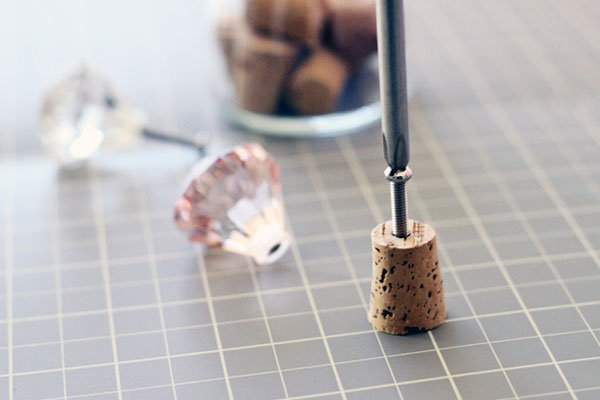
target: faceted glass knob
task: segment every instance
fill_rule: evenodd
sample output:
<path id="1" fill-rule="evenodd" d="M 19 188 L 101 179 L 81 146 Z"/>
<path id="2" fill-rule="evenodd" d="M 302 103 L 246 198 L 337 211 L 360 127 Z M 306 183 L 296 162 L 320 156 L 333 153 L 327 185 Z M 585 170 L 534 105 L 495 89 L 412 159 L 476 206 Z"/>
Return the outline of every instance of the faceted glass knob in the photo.
<path id="1" fill-rule="evenodd" d="M 284 254 L 289 246 L 289 235 L 285 230 L 279 166 L 260 144 L 243 144 L 217 158 L 201 160 L 193 169 L 186 181 L 184 193 L 177 200 L 175 206 L 175 219 L 180 229 L 186 233 L 190 241 L 200 243 L 210 247 L 221 247 L 225 250 L 253 257 L 258 264 L 266 264 L 274 262 Z"/>
<path id="2" fill-rule="evenodd" d="M 142 115 L 130 108 L 119 98 L 107 82 L 93 70 L 86 66 L 82 66 L 49 89 L 43 102 L 40 118 L 40 133 L 42 142 L 63 165 L 77 165 L 86 160 L 100 150 L 105 151 L 126 147 L 138 139 L 142 126 Z"/>

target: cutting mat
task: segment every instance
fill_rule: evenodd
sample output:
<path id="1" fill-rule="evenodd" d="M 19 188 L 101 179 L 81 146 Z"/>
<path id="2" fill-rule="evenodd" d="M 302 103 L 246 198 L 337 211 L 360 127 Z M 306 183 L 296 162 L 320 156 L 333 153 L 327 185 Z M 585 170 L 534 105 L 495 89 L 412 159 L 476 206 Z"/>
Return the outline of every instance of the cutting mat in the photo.
<path id="1" fill-rule="evenodd" d="M 37 150 L 33 136 L 17 128 L 3 131 L 0 176 L 0 399 L 162 400 L 311 398 L 316 399 L 600 399 L 600 79 L 600 6 L 591 0 L 408 2 L 409 23 L 413 32 L 411 54 L 419 87 L 411 108 L 413 180 L 408 185 L 410 217 L 431 223 L 438 233 L 448 307 L 448 322 L 436 331 L 401 338 L 374 332 L 366 320 L 371 265 L 369 231 L 378 222 L 389 218 L 388 186 L 383 178 L 382 151 L 378 129 L 346 137 L 315 141 L 261 140 L 282 164 L 287 215 L 295 243 L 286 256 L 275 265 L 260 267 L 243 258 L 215 251 L 201 256 L 172 225 L 171 208 L 182 177 L 195 158 L 184 150 L 149 145 L 133 152 L 106 157 L 80 173 L 60 173 L 52 161 Z"/>

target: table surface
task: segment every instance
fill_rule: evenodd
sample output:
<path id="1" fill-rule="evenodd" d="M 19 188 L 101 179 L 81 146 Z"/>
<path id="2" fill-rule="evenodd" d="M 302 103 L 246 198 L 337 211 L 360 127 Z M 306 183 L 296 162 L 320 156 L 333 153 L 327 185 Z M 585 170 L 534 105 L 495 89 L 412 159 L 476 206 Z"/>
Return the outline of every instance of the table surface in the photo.
<path id="1" fill-rule="evenodd" d="M 407 3 L 413 32 L 411 58 L 418 87 L 410 108 L 413 180 L 408 184 L 409 216 L 430 223 L 437 230 L 448 306 L 448 322 L 432 332 L 401 337 L 374 332 L 366 319 L 371 267 L 369 233 L 375 224 L 390 217 L 379 129 L 344 137 L 310 141 L 274 140 L 223 132 L 222 140 L 260 140 L 281 161 L 287 214 L 294 240 L 290 251 L 274 266 L 257 266 L 244 258 L 213 251 L 202 257 L 173 226 L 172 207 L 182 177 L 195 159 L 187 150 L 147 145 L 130 152 L 103 157 L 80 173 L 63 173 L 41 152 L 28 123 L 14 105 L 20 87 L 28 88 L 27 78 L 14 69 L 12 90 L 2 91 L 2 104 L 14 113 L 2 116 L 0 183 L 0 397 L 7 399 L 211 399 L 313 398 L 318 399 L 595 399 L 600 398 L 600 49 L 600 4 L 587 0 L 435 1 Z M 158 102 L 159 109 L 177 110 L 184 97 L 175 88 Z"/>

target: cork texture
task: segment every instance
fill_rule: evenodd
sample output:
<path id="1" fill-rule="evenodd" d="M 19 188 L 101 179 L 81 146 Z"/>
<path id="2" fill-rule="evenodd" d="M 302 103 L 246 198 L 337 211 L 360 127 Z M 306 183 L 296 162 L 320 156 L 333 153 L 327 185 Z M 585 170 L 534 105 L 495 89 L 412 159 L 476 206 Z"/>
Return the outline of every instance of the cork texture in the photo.
<path id="1" fill-rule="evenodd" d="M 330 25 L 328 41 L 331 47 L 346 59 L 353 65 L 357 65 L 371 55 L 377 51 L 377 35 L 376 12 L 376 5 L 374 0 L 328 0 L 326 4 L 329 11 Z"/>
<path id="2" fill-rule="evenodd" d="M 304 115 L 319 114 L 327 113 L 332 111 L 336 108 L 344 88 L 349 75 L 349 70 L 347 65 L 341 58 L 326 50 L 318 50 L 313 53 L 304 63 L 299 66 L 292 76 L 288 96 L 289 102 L 295 110 Z"/>
<path id="3" fill-rule="evenodd" d="M 269 113 L 274 112 L 278 105 L 286 80 L 298 54 L 298 47 L 294 44 L 270 38 L 247 31 L 243 31 L 239 34 L 246 36 L 242 41 L 245 45 L 235 47 L 230 53 L 230 67 L 238 104 L 245 109 L 259 113 Z"/>
<path id="4" fill-rule="evenodd" d="M 316 46 L 319 44 L 322 29 L 324 25 L 325 15 L 325 11 L 321 0 L 248 0 L 246 11 L 248 23 L 255 30 L 270 36 L 275 36 Z"/>
<path id="5" fill-rule="evenodd" d="M 377 225 L 372 232 L 373 260 L 373 271 L 371 289 L 371 300 L 368 318 L 374 328 L 392 334 L 406 334 L 429 330 L 440 326 L 446 318 L 446 307 L 435 232 L 429 225 L 409 220 L 409 229 L 412 235 L 405 239 L 392 236 L 392 221 Z"/>

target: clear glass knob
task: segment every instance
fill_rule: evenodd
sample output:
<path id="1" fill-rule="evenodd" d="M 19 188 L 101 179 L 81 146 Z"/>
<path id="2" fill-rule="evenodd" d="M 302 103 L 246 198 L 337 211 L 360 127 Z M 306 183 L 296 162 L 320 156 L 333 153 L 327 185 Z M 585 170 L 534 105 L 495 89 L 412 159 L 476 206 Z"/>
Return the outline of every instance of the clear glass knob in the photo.
<path id="1" fill-rule="evenodd" d="M 92 69 L 86 66 L 82 66 L 49 89 L 43 102 L 40 118 L 40 133 L 42 142 L 61 163 L 68 166 L 78 165 L 99 151 L 108 151 L 125 147 L 136 141 L 143 126 L 143 118 L 141 114 L 127 105 L 117 95 L 108 83 Z"/>

